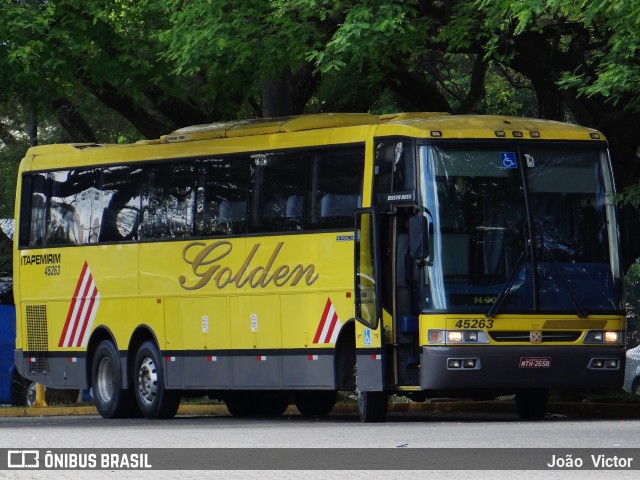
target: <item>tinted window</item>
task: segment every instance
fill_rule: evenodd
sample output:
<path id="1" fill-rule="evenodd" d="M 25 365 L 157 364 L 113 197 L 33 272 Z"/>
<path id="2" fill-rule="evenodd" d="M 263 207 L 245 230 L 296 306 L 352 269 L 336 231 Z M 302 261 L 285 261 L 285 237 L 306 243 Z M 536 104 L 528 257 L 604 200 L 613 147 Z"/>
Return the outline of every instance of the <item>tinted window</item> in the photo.
<path id="1" fill-rule="evenodd" d="M 354 228 L 355 211 L 361 204 L 361 191 L 364 162 L 364 149 L 360 147 L 347 147 L 341 148 L 321 150 L 311 156 L 310 204 L 308 228 L 339 228 L 343 227 Z"/>
<path id="2" fill-rule="evenodd" d="M 46 223 L 45 244 L 50 245 L 91 243 L 97 242 L 100 220 L 94 213 L 93 203 L 99 201 L 99 192 L 94 185 L 94 172 L 90 170 L 72 170 L 66 171 L 48 172 L 46 181 L 50 194 L 48 198 L 48 215 Z"/>
<path id="3" fill-rule="evenodd" d="M 353 228 L 355 209 L 361 204 L 361 191 L 364 162 L 364 145 L 358 145 L 247 154 L 169 163 L 126 165 L 80 170 L 68 170 L 30 174 L 23 177 L 20 236 L 21 245 L 33 246 L 104 243 L 156 239 L 186 239 L 195 237 L 295 231 L 320 229 Z"/>
<path id="4" fill-rule="evenodd" d="M 381 204 L 385 202 L 386 194 L 397 192 L 411 191 L 415 189 L 415 178 L 413 156 L 413 151 L 409 142 L 391 141 L 389 142 L 380 142 L 376 144 L 376 153 L 374 179 L 374 203 Z"/>
<path id="5" fill-rule="evenodd" d="M 247 198 L 249 187 L 249 157 L 230 157 L 204 160 L 198 167 L 198 188 L 196 206 L 196 236 L 225 235 L 243 234 L 246 230 L 247 206 Z"/>
<path id="6" fill-rule="evenodd" d="M 304 157 L 298 153 L 267 153 L 252 155 L 252 203 L 250 227 L 250 232 L 266 232 L 299 230 L 303 229 L 304 195 L 306 179 L 306 163 Z"/>
<path id="7" fill-rule="evenodd" d="M 102 169 L 99 175 L 99 182 L 100 198 L 94 208 L 98 210 L 97 215 L 101 220 L 98 238 L 99 242 L 108 242 L 132 240 L 138 238 L 140 219 L 143 172 L 142 168 L 135 166 L 118 166 Z"/>
<path id="8" fill-rule="evenodd" d="M 197 174 L 195 163 L 176 163 L 148 167 L 142 204 L 141 239 L 166 239 L 189 238 L 194 236 L 194 212 L 196 193 L 196 182 Z"/>

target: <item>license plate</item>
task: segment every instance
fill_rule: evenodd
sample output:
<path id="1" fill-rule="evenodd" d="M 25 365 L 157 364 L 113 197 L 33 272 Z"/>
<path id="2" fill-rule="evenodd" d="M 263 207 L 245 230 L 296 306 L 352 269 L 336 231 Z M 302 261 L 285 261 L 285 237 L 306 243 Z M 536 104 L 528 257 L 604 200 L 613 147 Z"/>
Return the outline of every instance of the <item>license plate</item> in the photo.
<path id="1" fill-rule="evenodd" d="M 521 357 L 519 363 L 519 368 L 551 368 L 552 359 L 551 357 Z"/>

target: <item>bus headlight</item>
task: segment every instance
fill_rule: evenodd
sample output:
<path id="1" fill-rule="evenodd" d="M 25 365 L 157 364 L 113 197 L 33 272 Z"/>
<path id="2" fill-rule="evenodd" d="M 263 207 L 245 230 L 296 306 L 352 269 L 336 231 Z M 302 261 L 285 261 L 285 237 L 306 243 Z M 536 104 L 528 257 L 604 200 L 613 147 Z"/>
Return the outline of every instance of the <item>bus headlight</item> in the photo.
<path id="1" fill-rule="evenodd" d="M 619 344 L 623 342 L 623 332 L 617 331 L 612 331 L 592 330 L 587 332 L 584 339 L 584 343 L 591 344 Z"/>
<path id="2" fill-rule="evenodd" d="M 486 344 L 490 343 L 488 336 L 483 330 L 448 330 L 430 329 L 427 334 L 427 342 L 430 344 Z"/>
<path id="3" fill-rule="evenodd" d="M 447 334 L 447 343 L 461 343 L 463 340 L 463 332 L 459 331 L 448 331 Z"/>

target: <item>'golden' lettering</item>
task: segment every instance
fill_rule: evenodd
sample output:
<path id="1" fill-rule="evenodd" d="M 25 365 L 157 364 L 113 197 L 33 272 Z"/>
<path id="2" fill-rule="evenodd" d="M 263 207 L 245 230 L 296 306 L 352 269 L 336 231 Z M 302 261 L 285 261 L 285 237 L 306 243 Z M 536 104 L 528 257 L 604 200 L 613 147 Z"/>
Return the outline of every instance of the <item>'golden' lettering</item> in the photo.
<path id="1" fill-rule="evenodd" d="M 254 245 L 242 264 L 234 274 L 233 267 L 221 265 L 221 261 L 231 254 L 233 247 L 230 241 L 225 240 L 208 244 L 198 241 L 192 242 L 185 247 L 182 254 L 183 261 L 190 266 L 193 273 L 197 280 L 191 285 L 187 284 L 187 278 L 183 275 L 177 279 L 184 290 L 197 290 L 211 283 L 220 289 L 232 284 L 241 289 L 247 284 L 252 288 L 265 288 L 272 284 L 277 287 L 282 287 L 287 285 L 295 286 L 302 281 L 308 286 L 316 282 L 320 275 L 315 272 L 315 264 L 310 264 L 305 266 L 301 264 L 293 265 L 277 264 L 277 260 L 285 242 L 278 242 L 265 265 L 257 265 L 251 269 L 252 263 L 260 247 L 259 243 Z"/>

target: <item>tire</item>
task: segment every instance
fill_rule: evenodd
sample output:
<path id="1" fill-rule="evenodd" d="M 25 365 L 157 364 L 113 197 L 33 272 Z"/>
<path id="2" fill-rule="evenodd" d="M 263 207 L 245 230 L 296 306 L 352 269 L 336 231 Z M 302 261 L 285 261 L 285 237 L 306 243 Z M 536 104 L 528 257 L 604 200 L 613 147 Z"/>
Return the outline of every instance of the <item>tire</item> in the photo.
<path id="1" fill-rule="evenodd" d="M 309 416 L 320 416 L 328 414 L 332 409 L 335 404 L 337 396 L 337 391 L 333 390 L 322 390 L 318 391 L 297 391 L 293 393 L 293 399 L 294 403 L 301 414 Z"/>
<path id="2" fill-rule="evenodd" d="M 136 401 L 143 416 L 149 419 L 166 419 L 175 417 L 180 404 L 180 395 L 178 391 L 168 390 L 164 383 L 164 375 L 162 361 L 158 349 L 152 341 L 146 341 L 140 347 L 136 355 L 134 367 L 134 389 Z"/>
<path id="3" fill-rule="evenodd" d="M 249 394 L 245 392 L 231 392 L 224 395 L 224 402 L 230 414 L 235 417 L 248 417 L 254 415 L 254 406 Z"/>
<path id="4" fill-rule="evenodd" d="M 282 415 L 286 410 L 290 403 L 290 394 L 287 392 L 264 392 L 264 394 L 258 397 L 258 406 L 257 411 L 259 416 L 268 417 L 274 417 Z"/>
<path id="5" fill-rule="evenodd" d="M 386 420 L 388 408 L 388 397 L 386 392 L 374 391 L 365 391 L 363 392 L 358 392 L 358 411 L 361 422 L 368 423 L 382 422 Z"/>
<path id="6" fill-rule="evenodd" d="M 517 392 L 515 396 L 517 411 L 521 420 L 525 420 L 536 421 L 543 420 L 545 417 L 548 404 L 548 390 L 544 388 L 540 388 L 538 389 L 528 389 Z"/>
<path id="7" fill-rule="evenodd" d="M 289 394 L 285 392 L 261 392 L 237 391 L 235 392 L 230 392 L 224 396 L 225 403 L 230 414 L 236 417 L 273 417 L 282 415 L 286 410 L 289 404 Z"/>
<path id="8" fill-rule="evenodd" d="M 103 418 L 110 419 L 134 416 L 136 408 L 132 390 L 122 388 L 122 371 L 118 352 L 112 342 L 105 340 L 98 345 L 94 354 L 92 364 L 92 385 L 95 404 L 98 411 Z"/>

